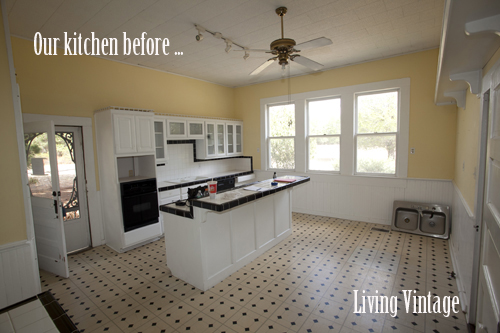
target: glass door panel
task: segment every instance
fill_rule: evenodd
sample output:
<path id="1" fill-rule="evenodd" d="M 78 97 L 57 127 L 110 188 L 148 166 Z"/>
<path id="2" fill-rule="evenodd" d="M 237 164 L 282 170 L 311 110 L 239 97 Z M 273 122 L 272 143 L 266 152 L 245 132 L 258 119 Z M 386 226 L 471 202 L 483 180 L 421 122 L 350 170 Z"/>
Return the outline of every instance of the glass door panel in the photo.
<path id="1" fill-rule="evenodd" d="M 233 154 L 234 152 L 234 125 L 230 124 L 228 124 L 227 127 L 227 153 L 229 154 Z"/>
<path id="2" fill-rule="evenodd" d="M 217 124 L 217 154 L 220 155 L 224 155 L 225 153 L 225 137 L 224 124 Z"/>
<path id="3" fill-rule="evenodd" d="M 215 155 L 215 125 L 213 124 L 208 124 L 206 125 L 207 133 L 207 155 L 211 156 Z"/>

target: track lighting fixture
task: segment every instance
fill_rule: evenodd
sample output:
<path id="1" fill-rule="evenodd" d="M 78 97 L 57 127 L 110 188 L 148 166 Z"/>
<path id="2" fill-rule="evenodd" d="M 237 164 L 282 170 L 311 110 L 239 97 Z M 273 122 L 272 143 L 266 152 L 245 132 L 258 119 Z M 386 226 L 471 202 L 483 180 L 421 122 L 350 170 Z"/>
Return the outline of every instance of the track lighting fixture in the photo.
<path id="1" fill-rule="evenodd" d="M 203 37 L 202 33 L 208 33 L 218 39 L 222 39 L 226 44 L 225 52 L 228 53 L 232 50 L 237 51 L 245 51 L 245 55 L 243 57 L 245 61 L 246 59 L 251 55 L 247 52 L 248 48 L 233 42 L 233 41 L 225 37 L 219 32 L 213 32 L 202 27 L 202 26 L 195 24 L 195 28 L 197 29 L 198 33 L 196 36 L 196 41 L 200 41 L 204 38 Z M 234 45 L 240 48 L 241 49 L 233 49 L 233 45 Z"/>
<path id="2" fill-rule="evenodd" d="M 227 39 L 225 39 L 226 46 L 225 51 L 227 53 L 229 53 L 230 49 L 231 51 L 232 45 L 233 44 L 231 40 Z"/>
<path id="3" fill-rule="evenodd" d="M 204 38 L 202 34 L 202 32 L 206 32 L 206 29 L 201 26 L 195 24 L 196 30 L 197 28 L 198 34 L 196 35 L 196 39 L 199 43 Z"/>

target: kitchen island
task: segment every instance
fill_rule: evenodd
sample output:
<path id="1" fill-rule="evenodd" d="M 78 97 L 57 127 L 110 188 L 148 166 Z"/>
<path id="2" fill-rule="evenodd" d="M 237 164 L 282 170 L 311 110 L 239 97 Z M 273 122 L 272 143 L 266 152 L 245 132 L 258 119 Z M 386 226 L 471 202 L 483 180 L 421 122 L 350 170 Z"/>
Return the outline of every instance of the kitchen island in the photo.
<path id="1" fill-rule="evenodd" d="M 272 179 L 259 182 L 218 193 L 216 198 L 212 200 L 208 197 L 188 201 L 188 206 L 178 206 L 171 204 L 160 206 L 164 227 L 167 264 L 173 275 L 204 291 L 212 287 L 256 258 L 291 234 L 292 230 L 292 216 L 291 211 L 293 187 L 309 181 L 309 177 L 286 176 L 290 183 L 279 182 L 277 186 L 271 186 Z"/>

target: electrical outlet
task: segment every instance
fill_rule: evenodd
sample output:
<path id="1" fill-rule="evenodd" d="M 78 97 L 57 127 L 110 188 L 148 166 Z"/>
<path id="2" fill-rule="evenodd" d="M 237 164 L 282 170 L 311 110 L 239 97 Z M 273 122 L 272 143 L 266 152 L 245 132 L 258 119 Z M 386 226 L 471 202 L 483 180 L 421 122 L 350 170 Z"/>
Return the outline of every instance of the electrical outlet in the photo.
<path id="1" fill-rule="evenodd" d="M 134 175 L 134 171 L 133 170 L 129 170 L 129 177 L 133 177 Z"/>
<path id="2" fill-rule="evenodd" d="M 257 152 L 260 152 L 260 148 L 257 148 Z"/>
<path id="3" fill-rule="evenodd" d="M 415 148 L 411 148 L 410 151 L 411 154 L 415 154 Z"/>

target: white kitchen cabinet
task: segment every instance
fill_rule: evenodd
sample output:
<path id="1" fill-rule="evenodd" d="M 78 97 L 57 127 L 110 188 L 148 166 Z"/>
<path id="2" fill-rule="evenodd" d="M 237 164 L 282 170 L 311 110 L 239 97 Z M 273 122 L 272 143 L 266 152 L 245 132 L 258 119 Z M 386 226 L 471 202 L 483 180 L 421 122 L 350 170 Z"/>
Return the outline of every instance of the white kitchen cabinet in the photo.
<path id="1" fill-rule="evenodd" d="M 196 140 L 196 155 L 198 159 L 204 159 L 221 158 L 229 156 L 233 156 L 242 155 L 243 151 L 243 143 L 242 139 L 243 129 L 243 122 L 207 122 L 205 124 L 205 135 L 203 140 Z"/>
<path id="2" fill-rule="evenodd" d="M 227 156 L 226 151 L 226 123 L 210 122 L 205 122 L 205 139 L 201 140 L 196 140 L 196 155 L 198 159 L 204 159 L 219 158 Z"/>
<path id="3" fill-rule="evenodd" d="M 154 122 L 155 145 L 156 159 L 157 162 L 164 162 L 167 158 L 167 152 L 166 129 L 166 119 L 161 119 L 157 118 Z"/>
<path id="4" fill-rule="evenodd" d="M 203 139 L 205 131 L 204 132 L 205 122 L 202 120 L 192 120 L 187 122 L 188 136 L 189 139 Z"/>
<path id="5" fill-rule="evenodd" d="M 169 138 L 186 138 L 187 136 L 187 131 L 186 126 L 187 122 L 185 120 L 171 119 L 167 119 L 167 133 Z"/>
<path id="6" fill-rule="evenodd" d="M 141 116 L 135 116 L 136 128 L 136 148 L 138 153 L 147 153 L 155 151 L 154 124 L 153 118 L 150 116 L 145 116 L 139 115 Z"/>
<path id="7" fill-rule="evenodd" d="M 243 153 L 242 146 L 242 127 L 243 127 L 241 122 L 226 122 L 226 126 L 227 156 L 231 156 L 240 155 Z"/>
<path id="8" fill-rule="evenodd" d="M 121 111 L 121 110 L 114 112 L 111 109 L 113 121 L 113 127 L 115 150 L 116 154 L 152 153 L 154 152 L 153 115 L 135 115 L 139 112 L 129 111 Z"/>
<path id="9" fill-rule="evenodd" d="M 102 214 L 103 227 L 106 237 L 106 244 L 117 252 L 123 252 L 146 242 L 159 238 L 162 233 L 162 225 L 158 222 L 144 227 L 129 231 L 125 231 L 123 216 L 122 201 L 120 184 L 137 180 L 156 178 L 155 147 L 154 112 L 141 112 L 137 110 L 119 110 L 111 107 L 94 112 L 97 153 L 97 159 L 99 171 L 100 198 L 103 209 Z"/>

